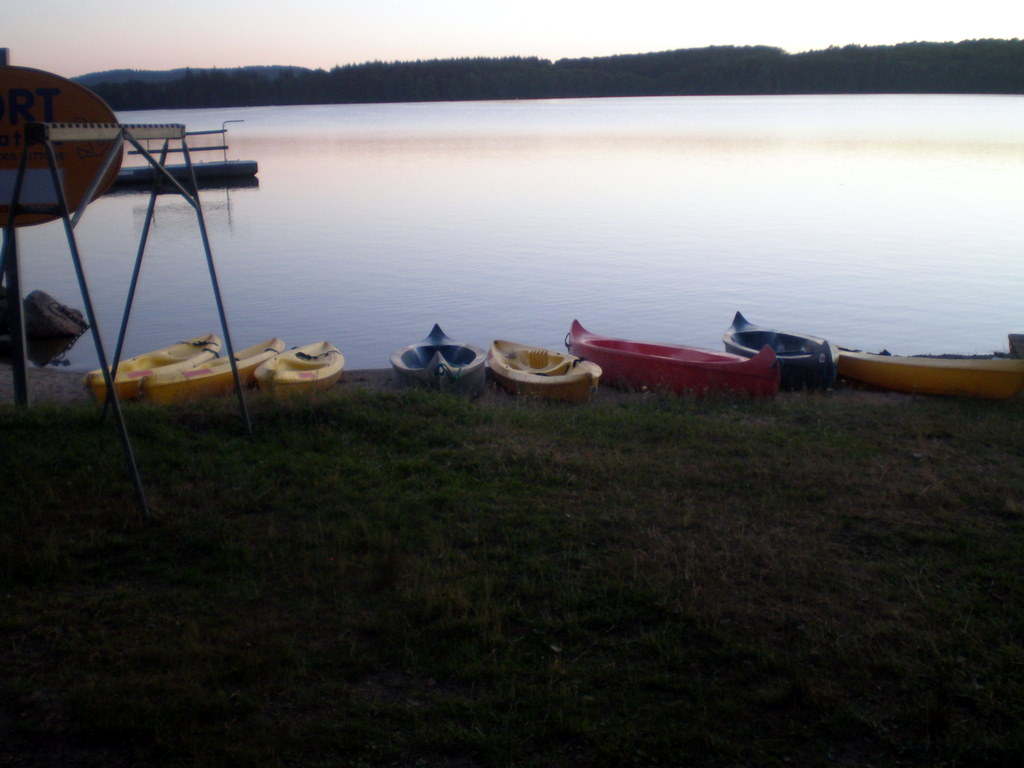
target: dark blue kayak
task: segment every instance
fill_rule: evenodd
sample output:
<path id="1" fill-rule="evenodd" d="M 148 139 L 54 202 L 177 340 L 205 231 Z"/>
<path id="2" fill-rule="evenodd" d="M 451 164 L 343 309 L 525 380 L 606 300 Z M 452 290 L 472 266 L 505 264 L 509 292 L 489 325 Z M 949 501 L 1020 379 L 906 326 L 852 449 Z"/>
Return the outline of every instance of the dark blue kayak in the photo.
<path id="1" fill-rule="evenodd" d="M 763 346 L 768 345 L 775 351 L 781 370 L 780 388 L 784 390 L 823 389 L 832 388 L 836 379 L 838 352 L 836 346 L 822 338 L 806 334 L 779 331 L 756 326 L 747 321 L 740 312 L 736 312 L 732 325 L 724 334 L 723 339 L 726 351 L 749 358 L 754 356 Z"/>
<path id="2" fill-rule="evenodd" d="M 486 379 L 486 350 L 463 342 L 458 342 L 446 336 L 439 325 L 435 324 L 428 336 L 421 341 L 399 349 L 390 356 L 397 386 L 420 386 L 475 397 L 481 393 Z"/>

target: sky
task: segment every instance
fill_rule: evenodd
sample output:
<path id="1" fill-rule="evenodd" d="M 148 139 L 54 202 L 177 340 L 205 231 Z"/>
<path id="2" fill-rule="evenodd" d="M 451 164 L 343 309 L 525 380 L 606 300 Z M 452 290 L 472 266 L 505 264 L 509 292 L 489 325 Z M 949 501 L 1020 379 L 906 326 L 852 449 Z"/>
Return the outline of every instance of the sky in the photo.
<path id="1" fill-rule="evenodd" d="M 863 0 L 839 3 L 820 0 L 430 0 L 177 0 L 167 3 L 127 3 L 110 0 L 36 0 L 7 4 L 0 30 L 0 47 L 9 49 L 9 64 L 41 69 L 66 77 L 113 69 L 173 69 L 187 66 L 225 68 L 252 65 L 290 65 L 324 69 L 372 61 L 402 61 L 469 57 L 534 56 L 549 60 L 650 52 L 718 45 L 770 45 L 793 53 L 850 44 L 885 45 L 916 41 L 942 42 L 984 38 L 1024 38 L 1024 0 Z"/>

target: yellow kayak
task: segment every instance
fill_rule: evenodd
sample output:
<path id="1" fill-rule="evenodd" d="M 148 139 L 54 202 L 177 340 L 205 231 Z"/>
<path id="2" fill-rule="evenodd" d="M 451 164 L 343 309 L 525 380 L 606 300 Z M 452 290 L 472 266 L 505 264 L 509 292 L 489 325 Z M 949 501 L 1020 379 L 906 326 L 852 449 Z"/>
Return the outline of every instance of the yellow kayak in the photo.
<path id="1" fill-rule="evenodd" d="M 838 372 L 841 376 L 885 389 L 903 392 L 936 395 L 966 396 L 993 399 L 1004 399 L 1016 396 L 1024 386 L 1024 360 L 1008 358 L 974 358 L 902 356 L 857 352 L 839 347 Z"/>
<path id="2" fill-rule="evenodd" d="M 590 399 L 597 389 L 602 370 L 598 365 L 569 354 L 503 340 L 494 340 L 491 345 L 488 357 L 488 367 L 495 381 L 506 390 L 514 394 L 522 394 L 541 398 L 568 401 L 581 401 Z"/>
<path id="3" fill-rule="evenodd" d="M 343 373 L 345 360 L 341 352 L 329 342 L 322 341 L 293 349 L 270 358 L 257 368 L 254 375 L 259 389 L 267 390 L 280 394 L 325 389 L 335 384 Z"/>
<path id="4" fill-rule="evenodd" d="M 168 371 L 158 370 L 142 382 L 142 396 L 146 399 L 165 404 L 198 399 L 229 393 L 234 390 L 234 381 L 229 357 L 224 357 L 209 361 L 205 361 L 193 367 Z M 235 358 L 240 384 L 244 387 L 255 386 L 255 370 L 265 362 L 285 350 L 285 342 L 278 338 L 273 338 L 236 352 Z"/>
<path id="5" fill-rule="evenodd" d="M 118 364 L 114 384 L 119 399 L 128 399 L 140 396 L 142 382 L 157 371 L 164 372 L 188 368 L 215 358 L 221 348 L 221 340 L 215 334 L 206 335 L 122 360 Z M 92 393 L 96 400 L 101 402 L 106 399 L 106 387 L 102 370 L 97 369 L 85 374 L 84 384 Z"/>

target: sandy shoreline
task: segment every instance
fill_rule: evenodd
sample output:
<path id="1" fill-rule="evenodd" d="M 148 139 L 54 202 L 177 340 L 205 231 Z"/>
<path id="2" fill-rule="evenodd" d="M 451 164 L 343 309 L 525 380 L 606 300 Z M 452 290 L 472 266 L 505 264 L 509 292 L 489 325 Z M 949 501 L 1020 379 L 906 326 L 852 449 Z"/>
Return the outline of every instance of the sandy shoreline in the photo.
<path id="1" fill-rule="evenodd" d="M 92 397 L 83 384 L 84 373 L 80 371 L 69 371 L 51 367 L 41 367 L 30 365 L 28 371 L 29 404 L 53 403 L 57 404 L 92 403 Z M 374 391 L 397 390 L 392 368 L 380 369 L 345 370 L 340 381 L 336 386 L 343 391 L 347 389 L 369 389 Z M 11 361 L 0 358 L 0 407 L 15 404 Z M 644 395 L 601 386 L 595 395 L 596 401 L 611 401 Z M 481 399 L 514 402 L 517 398 L 506 393 L 498 387 L 488 384 L 481 395 Z"/>
<path id="2" fill-rule="evenodd" d="M 84 372 L 30 365 L 28 370 L 29 404 L 53 403 L 58 404 L 90 403 L 93 399 L 83 386 Z M 336 387 L 343 389 L 366 389 L 381 391 L 397 389 L 391 368 L 381 369 L 346 370 Z M 841 387 L 826 393 L 818 392 L 780 393 L 779 397 L 822 396 L 835 396 L 841 394 L 848 397 L 868 398 L 877 401 L 901 402 L 905 399 L 914 396 L 888 392 L 867 392 L 857 388 Z M 12 369 L 9 359 L 0 359 L 0 407 L 15 404 Z M 615 401 L 653 394 L 625 391 L 601 385 L 595 396 L 595 401 Z M 496 398 L 514 401 L 515 397 L 507 394 L 498 387 L 490 385 L 485 387 L 481 397 L 488 399 Z"/>
<path id="3" fill-rule="evenodd" d="M 83 385 L 83 373 L 79 371 L 72 372 L 50 367 L 39 367 L 30 365 L 27 374 L 30 403 L 84 403 L 91 402 L 92 398 Z M 338 387 L 354 386 L 373 389 L 388 389 L 393 387 L 393 374 L 390 369 L 348 370 L 343 375 Z M 9 361 L 0 361 L 0 405 L 14 405 L 13 371 Z"/>

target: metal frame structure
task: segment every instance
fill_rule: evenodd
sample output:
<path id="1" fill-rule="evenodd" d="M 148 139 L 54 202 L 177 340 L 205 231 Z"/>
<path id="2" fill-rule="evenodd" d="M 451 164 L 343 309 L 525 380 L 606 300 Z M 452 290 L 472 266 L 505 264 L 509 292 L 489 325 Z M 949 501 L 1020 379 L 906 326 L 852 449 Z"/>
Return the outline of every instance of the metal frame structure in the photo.
<path id="1" fill-rule="evenodd" d="M 26 369 L 26 346 L 15 221 L 19 212 L 51 215 L 62 219 L 107 392 L 104 417 L 108 407 L 113 411 L 142 513 L 148 518 L 148 507 L 114 384 L 157 198 L 165 186 L 182 196 L 195 211 L 245 429 L 251 435 L 252 429 L 238 371 L 202 210 L 198 197 L 198 186 L 186 141 L 185 126 L 180 124 L 148 125 L 84 123 L 30 123 L 26 126 L 23 152 L 15 179 L 0 260 L 0 278 L 6 277 L 8 290 L 15 400 L 19 406 L 28 406 L 29 396 Z M 149 162 L 156 172 L 113 359 L 113 365 L 108 365 L 73 230 L 127 142 Z M 111 146 L 74 215 L 69 210 L 53 143 L 110 141 Z M 40 144 L 44 148 L 55 192 L 56 204 L 27 204 L 20 202 L 29 154 Z M 188 172 L 189 189 L 176 179 L 164 166 L 172 141 L 179 142 Z M 153 156 L 140 141 L 163 140 L 159 159 Z"/>

